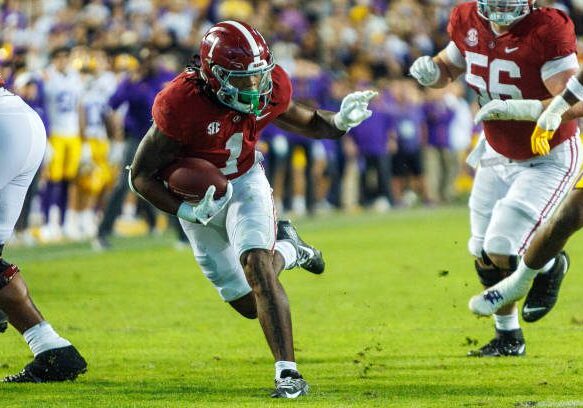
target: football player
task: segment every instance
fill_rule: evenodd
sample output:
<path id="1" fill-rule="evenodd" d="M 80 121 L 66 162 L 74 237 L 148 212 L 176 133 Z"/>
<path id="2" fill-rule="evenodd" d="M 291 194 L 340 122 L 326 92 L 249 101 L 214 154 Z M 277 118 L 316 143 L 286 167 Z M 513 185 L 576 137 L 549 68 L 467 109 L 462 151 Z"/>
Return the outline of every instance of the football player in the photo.
<path id="1" fill-rule="evenodd" d="M 469 86 L 477 92 L 482 109 L 475 119 L 484 122 L 484 137 L 467 159 L 478 167 L 470 199 L 471 237 L 468 250 L 475 256 L 475 267 L 481 282 L 486 288 L 494 285 L 516 270 L 519 260 L 540 225 L 550 217 L 574 184 L 582 161 L 581 145 L 575 120 L 561 124 L 550 144 L 553 148 L 548 156 L 538 157 L 530 149 L 530 135 L 545 103 L 564 89 L 569 78 L 577 71 L 576 42 L 573 23 L 563 12 L 553 8 L 537 8 L 533 0 L 479 0 L 460 4 L 451 13 L 448 29 L 451 40 L 448 46 L 433 58 L 426 56 L 416 59 L 409 72 L 424 86 L 441 87 L 463 74 Z M 520 356 L 525 354 L 525 342 L 519 323 L 516 306 L 511 303 L 494 314 L 496 337 L 483 347 L 468 354 L 474 356 Z M 560 254 L 542 267 L 551 276 L 564 273 L 568 264 L 564 254 Z M 529 320 L 528 310 L 523 310 L 523 319 Z"/>
<path id="2" fill-rule="evenodd" d="M 62 235 L 61 224 L 62 218 L 66 218 L 64 226 L 66 234 L 73 238 L 77 236 L 78 220 L 78 212 L 74 201 L 69 209 L 69 190 L 73 189 L 71 182 L 76 178 L 82 153 L 82 145 L 79 126 L 79 100 L 82 88 L 82 84 L 78 73 L 70 67 L 70 49 L 66 47 L 59 47 L 51 52 L 51 64 L 47 69 L 44 76 L 45 92 L 45 98 L 50 129 L 48 143 L 49 141 L 50 160 L 48 165 L 47 202 L 47 224 L 42 231 L 43 238 L 49 241 L 61 239 Z M 70 198 L 76 198 L 73 193 Z"/>
<path id="3" fill-rule="evenodd" d="M 46 134 L 44 126 L 38 114 L 21 99 L 4 88 L 4 83 L 0 80 L 0 247 L 0 333 L 6 329 L 6 319 L 23 335 L 35 358 L 20 373 L 5 377 L 3 382 L 46 382 L 72 380 L 82 373 L 86 371 L 86 362 L 71 343 L 57 334 L 50 324 L 43 317 L 30 298 L 25 281 L 19 273 L 19 268 L 2 258 L 2 253 L 5 243 L 11 235 L 22 208 L 27 190 L 42 161 L 46 144 Z"/>
<path id="4" fill-rule="evenodd" d="M 160 209 L 178 217 L 193 249 L 196 260 L 206 276 L 215 286 L 221 297 L 245 317 L 258 319 L 275 360 L 275 389 L 271 397 L 294 398 L 307 393 L 309 387 L 300 374 L 295 363 L 290 310 L 286 294 L 278 279 L 279 271 L 299 265 L 315 272 L 322 272 L 324 267 L 320 252 L 302 242 L 290 222 L 277 222 L 270 186 L 261 165 L 262 156 L 255 148 L 260 130 L 272 122 L 284 129 L 313 138 L 339 138 L 373 114 L 366 106 L 377 93 L 373 91 L 354 92 L 345 97 L 338 113 L 308 108 L 292 100 L 290 79 L 284 70 L 274 62 L 269 47 L 259 32 L 244 22 L 224 21 L 212 26 L 201 41 L 199 58 L 157 95 L 152 111 L 154 122 L 139 146 L 130 170 L 130 184 L 137 193 Z M 230 181 L 225 195 L 217 200 L 212 199 L 215 189 L 212 185 L 198 205 L 182 202 L 169 192 L 156 174 L 179 157 L 202 157 L 217 166 Z"/>
<path id="5" fill-rule="evenodd" d="M 478 315 L 490 315 L 500 308 L 518 300 L 526 295 L 523 309 L 533 321 L 542 318 L 552 309 L 558 298 L 558 293 L 568 265 L 561 268 L 561 273 L 554 274 L 544 273 L 544 266 L 560 254 L 567 241 L 572 235 L 583 227 L 583 180 L 581 176 L 578 182 L 557 211 L 537 232 L 519 264 L 515 273 L 479 295 L 473 297 L 470 301 L 470 308 Z M 581 105 L 571 108 L 583 99 L 583 69 L 578 74 L 572 77 L 567 83 L 565 90 L 554 98 L 538 119 L 531 138 L 531 148 L 533 153 L 547 157 L 551 152 L 550 141 L 563 122 L 579 117 L 581 113 Z M 569 262 L 566 256 L 562 262 Z M 496 292 L 496 297 L 490 294 Z"/>

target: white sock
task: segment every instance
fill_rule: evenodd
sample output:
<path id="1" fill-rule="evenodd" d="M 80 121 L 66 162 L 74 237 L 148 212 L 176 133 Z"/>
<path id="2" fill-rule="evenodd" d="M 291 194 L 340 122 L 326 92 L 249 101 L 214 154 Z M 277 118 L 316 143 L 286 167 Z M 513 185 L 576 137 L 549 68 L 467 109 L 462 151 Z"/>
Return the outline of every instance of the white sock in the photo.
<path id="1" fill-rule="evenodd" d="M 517 309 L 515 310 L 509 315 L 501 315 L 493 314 L 494 318 L 495 324 L 496 329 L 506 331 L 515 330 L 520 328 Z"/>
<path id="2" fill-rule="evenodd" d="M 555 258 L 554 258 L 546 264 L 543 268 L 538 271 L 541 273 L 546 273 L 550 271 L 554 265 L 555 263 Z"/>
<path id="3" fill-rule="evenodd" d="M 285 264 L 284 269 L 291 269 L 295 267 L 297 263 L 297 252 L 294 246 L 290 241 L 286 240 L 276 241 L 275 247 L 275 251 L 280 253 L 284 259 Z"/>
<path id="4" fill-rule="evenodd" d="M 49 208 L 47 224 L 51 227 L 61 228 L 60 227 L 61 215 L 59 207 L 55 205 L 53 205 Z"/>
<path id="5" fill-rule="evenodd" d="M 292 370 L 297 371 L 297 366 L 296 362 L 290 361 L 277 361 L 275 364 L 275 378 L 279 380 L 282 371 L 287 369 L 288 370 Z"/>
<path id="6" fill-rule="evenodd" d="M 519 280 L 531 281 L 535 278 L 538 273 L 540 273 L 547 268 L 548 264 L 542 269 L 532 269 L 526 265 L 522 258 L 516 270 L 512 275 L 516 274 Z M 554 260 L 550 262 L 552 267 Z"/>
<path id="7" fill-rule="evenodd" d="M 30 328 L 23 333 L 23 337 L 28 344 L 32 352 L 35 356 L 45 351 L 52 349 L 65 347 L 72 345 L 69 341 L 59 336 L 48 322 L 44 321 Z"/>

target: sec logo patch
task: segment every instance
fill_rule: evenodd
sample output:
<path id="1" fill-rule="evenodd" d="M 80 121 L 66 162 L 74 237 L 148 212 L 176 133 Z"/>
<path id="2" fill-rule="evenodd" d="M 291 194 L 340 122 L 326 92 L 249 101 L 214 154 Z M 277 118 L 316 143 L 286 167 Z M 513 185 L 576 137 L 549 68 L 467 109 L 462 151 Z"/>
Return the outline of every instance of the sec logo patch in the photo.
<path id="1" fill-rule="evenodd" d="M 211 122 L 207 127 L 207 134 L 209 135 L 213 135 L 217 134 L 220 130 L 220 123 L 218 122 Z"/>
<path id="2" fill-rule="evenodd" d="M 473 47 L 477 45 L 478 43 L 478 33 L 477 29 L 473 28 L 472 28 L 468 30 L 465 41 L 467 45 Z"/>

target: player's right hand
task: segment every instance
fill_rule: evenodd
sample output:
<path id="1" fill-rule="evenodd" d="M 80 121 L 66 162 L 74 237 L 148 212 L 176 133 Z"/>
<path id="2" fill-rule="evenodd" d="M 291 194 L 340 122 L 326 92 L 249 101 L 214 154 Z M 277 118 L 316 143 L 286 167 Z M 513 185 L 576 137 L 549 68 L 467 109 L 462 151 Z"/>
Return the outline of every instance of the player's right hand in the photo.
<path id="1" fill-rule="evenodd" d="M 213 197 L 216 190 L 216 186 L 212 185 L 208 188 L 203 199 L 196 204 L 192 204 L 184 201 L 180 206 L 176 215 L 180 218 L 190 222 L 206 225 L 225 207 L 232 197 L 233 191 L 232 183 L 228 182 L 225 194 L 220 198 L 215 200 Z"/>
<path id="2" fill-rule="evenodd" d="M 435 62 L 430 56 L 423 56 L 416 59 L 409 69 L 410 75 L 414 77 L 422 86 L 431 86 L 435 84 L 440 79 L 441 73 L 439 66 Z"/>

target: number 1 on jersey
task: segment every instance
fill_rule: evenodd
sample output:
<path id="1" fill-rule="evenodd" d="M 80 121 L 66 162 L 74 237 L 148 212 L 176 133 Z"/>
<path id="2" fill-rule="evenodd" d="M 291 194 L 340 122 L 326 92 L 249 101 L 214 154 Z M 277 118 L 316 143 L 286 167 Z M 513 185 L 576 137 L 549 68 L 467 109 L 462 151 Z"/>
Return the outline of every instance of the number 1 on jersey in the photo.
<path id="1" fill-rule="evenodd" d="M 226 175 L 237 173 L 238 170 L 237 165 L 238 159 L 242 151 L 243 136 L 243 132 L 237 132 L 232 135 L 228 140 L 226 144 L 226 149 L 228 149 L 230 153 L 229 157 L 226 162 L 224 167 L 220 169 L 223 174 Z"/>

